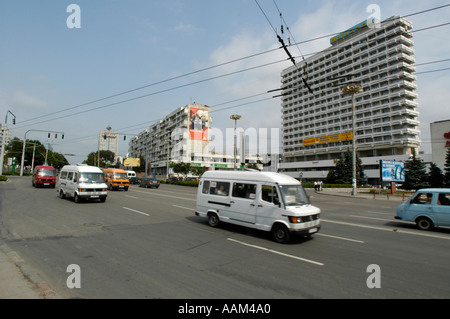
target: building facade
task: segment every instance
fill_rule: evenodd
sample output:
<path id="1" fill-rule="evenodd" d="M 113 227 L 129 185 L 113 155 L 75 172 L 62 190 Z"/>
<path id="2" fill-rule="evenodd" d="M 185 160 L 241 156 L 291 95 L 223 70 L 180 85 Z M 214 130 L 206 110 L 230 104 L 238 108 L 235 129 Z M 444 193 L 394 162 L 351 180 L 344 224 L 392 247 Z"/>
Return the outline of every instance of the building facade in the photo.
<path id="1" fill-rule="evenodd" d="M 295 177 L 302 175 L 304 179 L 325 179 L 329 171 L 346 151 L 352 151 L 353 111 L 352 95 L 343 93 L 343 88 L 350 83 L 358 83 L 364 91 L 354 94 L 355 108 L 355 137 L 358 156 L 361 160 L 369 183 L 376 183 L 380 176 L 378 164 L 381 159 L 407 160 L 410 154 L 420 146 L 417 102 L 414 52 L 410 22 L 400 17 L 393 17 L 378 24 L 362 23 L 342 33 L 343 36 L 333 37 L 329 48 L 282 71 L 282 133 L 283 155 L 279 170 Z M 305 79 L 313 93 L 304 85 Z"/>
<path id="2" fill-rule="evenodd" d="M 147 164 L 147 174 L 161 177 L 173 175 L 170 166 L 170 162 L 179 162 L 190 163 L 191 166 L 204 167 L 211 169 L 234 169 L 234 155 L 225 153 L 222 148 L 215 149 L 213 144 L 212 137 L 217 138 L 212 128 L 212 120 L 210 109 L 208 106 L 200 104 L 189 104 L 173 111 L 163 119 L 154 124 L 130 140 L 128 157 L 133 158 L 142 158 Z M 245 154 L 245 163 L 257 164 L 260 159 L 256 155 Z M 239 152 L 236 158 L 237 163 L 240 163 L 241 156 Z"/>
<path id="3" fill-rule="evenodd" d="M 154 175 L 167 175 L 170 173 L 169 162 L 183 162 L 198 166 L 205 166 L 210 161 L 211 155 L 209 150 L 210 136 L 210 127 L 212 120 L 209 107 L 201 104 L 191 104 L 179 108 L 172 112 L 167 116 L 133 138 L 129 143 L 129 157 L 143 158 Z"/>
<path id="4" fill-rule="evenodd" d="M 450 120 L 442 120 L 444 121 L 439 121 L 431 123 L 430 124 L 431 139 L 432 159 L 433 163 L 434 163 L 442 169 L 444 169 L 444 165 L 446 161 L 447 152 L 450 148 Z"/>
<path id="5" fill-rule="evenodd" d="M 99 150 L 110 151 L 114 153 L 116 157 L 118 156 L 119 134 L 112 131 L 111 127 L 108 126 L 106 130 L 101 131 L 99 134 Z"/>

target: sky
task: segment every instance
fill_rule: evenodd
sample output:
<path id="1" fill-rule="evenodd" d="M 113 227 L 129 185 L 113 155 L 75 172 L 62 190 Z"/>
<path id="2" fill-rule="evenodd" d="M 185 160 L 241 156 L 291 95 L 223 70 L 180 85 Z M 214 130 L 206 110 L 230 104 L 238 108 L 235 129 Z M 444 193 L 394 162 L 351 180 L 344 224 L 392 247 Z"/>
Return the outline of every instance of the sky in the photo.
<path id="1" fill-rule="evenodd" d="M 211 106 L 214 128 L 224 130 L 233 127 L 232 114 L 243 115 L 237 126 L 244 128 L 281 128 L 281 100 L 266 92 L 280 87 L 282 70 L 292 65 L 276 38 L 283 24 L 285 41 L 299 44 L 288 48 L 298 61 L 329 47 L 329 36 L 312 42 L 308 40 L 344 31 L 372 15 L 369 5 L 375 4 L 381 19 L 418 13 L 407 17 L 418 31 L 413 33 L 417 74 L 421 151 L 431 153 L 430 123 L 450 118 L 450 69 L 450 30 L 450 24 L 439 27 L 434 26 L 450 23 L 450 6 L 427 12 L 422 11 L 450 4 L 444 1 L 370 1 L 232 0 L 227 1 L 207 0 L 5 0 L 0 2 L 0 122 L 4 123 L 4 117 L 10 110 L 16 117 L 16 125 L 12 124 L 12 115 L 8 114 L 8 124 L 13 136 L 36 140 L 50 145 L 54 151 L 64 154 L 71 164 L 80 163 L 97 150 L 99 132 L 109 126 L 120 134 L 119 156 L 127 157 L 129 140 L 177 108 L 193 103 Z M 49 139 L 47 131 L 64 132 L 64 139 L 53 134 Z M 80 10 L 71 10 L 70 4 L 76 4 Z M 440 72 L 421 73 L 436 70 Z"/>

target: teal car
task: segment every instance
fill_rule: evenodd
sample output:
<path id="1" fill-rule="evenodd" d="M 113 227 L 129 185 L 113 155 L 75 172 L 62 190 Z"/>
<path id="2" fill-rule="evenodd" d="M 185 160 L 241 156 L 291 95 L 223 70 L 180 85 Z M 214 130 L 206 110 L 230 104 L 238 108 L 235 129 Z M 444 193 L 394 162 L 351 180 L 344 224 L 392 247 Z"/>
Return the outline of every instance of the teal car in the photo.
<path id="1" fill-rule="evenodd" d="M 420 230 L 430 230 L 435 227 L 442 226 L 450 226 L 450 188 L 427 188 L 418 190 L 409 200 L 397 207 L 397 212 L 395 219 L 406 221 L 415 222 Z"/>

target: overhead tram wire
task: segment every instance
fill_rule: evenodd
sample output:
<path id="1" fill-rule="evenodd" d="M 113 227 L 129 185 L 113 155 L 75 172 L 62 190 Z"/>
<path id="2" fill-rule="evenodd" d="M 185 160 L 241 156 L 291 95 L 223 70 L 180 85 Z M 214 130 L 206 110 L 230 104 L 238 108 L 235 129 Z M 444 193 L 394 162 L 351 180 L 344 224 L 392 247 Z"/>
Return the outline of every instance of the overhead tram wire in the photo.
<path id="1" fill-rule="evenodd" d="M 277 32 L 268 18 L 266 14 L 262 8 L 259 4 L 257 0 L 254 0 L 261 11 L 272 28 L 279 42 L 281 43 L 282 47 L 286 53 L 293 64 L 295 66 L 298 68 L 294 58 L 293 57 L 287 47 L 283 40 Z M 303 76 L 301 71 L 299 68 L 298 71 L 303 82 L 311 94 L 313 94 L 313 92 L 311 88 Z"/>
<path id="2" fill-rule="evenodd" d="M 279 50 L 280 48 L 276 48 L 237 59 L 191 72 L 164 80 L 156 82 L 130 90 L 125 91 L 102 98 L 91 101 L 61 110 L 22 121 L 24 123 L 32 121 L 78 108 L 119 96 L 137 91 L 146 88 L 171 81 L 195 74 L 216 68 L 222 66 L 247 59 L 261 55 Z M 440 6 L 402 16 L 407 17 L 421 14 L 440 9 L 450 6 L 450 4 Z M 306 43 L 334 36 L 340 32 L 318 37 L 292 44 L 297 46 L 300 44 Z M 257 1 L 255 1 L 261 10 L 277 36 L 276 30 Z M 450 23 L 447 23 L 436 26 L 412 31 L 410 32 L 416 32 L 447 25 Z M 107 106 L 110 106 L 134 100 L 142 97 L 135 98 L 131 98 L 122 102 L 112 103 Z M 58 119 L 79 114 L 83 112 L 78 112 L 63 117 L 55 118 Z M 26 127 L 30 125 L 24 125 L 16 128 Z M 43 122 L 29 124 L 32 125 L 43 123 Z M 387 22 L 391 19 L 388 19 L 382 22 Z M 84 112 L 88 112 L 91 110 L 85 110 Z"/>
<path id="3" fill-rule="evenodd" d="M 77 105 L 47 114 L 32 118 L 21 121 L 21 123 L 24 123 L 36 120 L 42 118 L 69 111 L 78 108 L 92 104 L 123 95 L 154 86 L 169 82 L 175 80 L 190 76 L 196 74 L 207 71 L 244 60 L 252 58 L 279 50 L 281 48 L 275 48 L 277 49 L 272 49 L 250 55 L 208 67 L 177 76 L 173 77 L 146 85 L 118 93 L 94 100 Z"/>
<path id="4" fill-rule="evenodd" d="M 164 93 L 178 89 L 214 80 L 228 76 L 233 75 L 260 68 L 287 61 L 285 59 L 271 62 L 256 66 L 240 70 L 229 73 L 216 76 L 205 79 L 192 82 L 174 87 L 162 90 L 139 96 L 116 102 L 81 111 L 62 116 L 33 123 L 32 125 L 40 124 L 72 116 L 78 115 L 113 106 L 140 99 L 151 96 L 159 94 Z M 28 126 L 30 125 L 20 126 L 14 128 L 17 129 Z"/>

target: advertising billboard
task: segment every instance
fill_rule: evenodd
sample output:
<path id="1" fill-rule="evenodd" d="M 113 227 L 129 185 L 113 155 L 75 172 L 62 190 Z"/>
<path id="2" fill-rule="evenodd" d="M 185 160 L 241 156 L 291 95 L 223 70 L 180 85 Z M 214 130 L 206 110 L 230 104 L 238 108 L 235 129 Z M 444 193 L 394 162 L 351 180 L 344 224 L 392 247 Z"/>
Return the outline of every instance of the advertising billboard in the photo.
<path id="1" fill-rule="evenodd" d="M 380 166 L 381 178 L 383 182 L 405 182 L 404 162 L 386 160 L 382 160 L 380 164 Z"/>
<path id="2" fill-rule="evenodd" d="M 123 165 L 126 167 L 139 167 L 140 165 L 140 159 L 138 158 L 127 158 L 126 160 L 125 158 Z"/>
<path id="3" fill-rule="evenodd" d="M 336 142 L 348 140 L 351 140 L 353 136 L 352 132 L 346 132 L 348 133 L 332 134 L 334 135 L 323 136 L 315 138 L 312 138 L 304 139 L 302 143 L 304 147 L 305 146 L 318 144 Z"/>
<path id="4" fill-rule="evenodd" d="M 208 141 L 208 134 L 207 134 L 209 126 L 209 110 L 198 108 L 190 107 L 190 117 L 189 115 L 190 122 L 189 126 L 190 138 L 192 140 L 197 140 Z"/>

